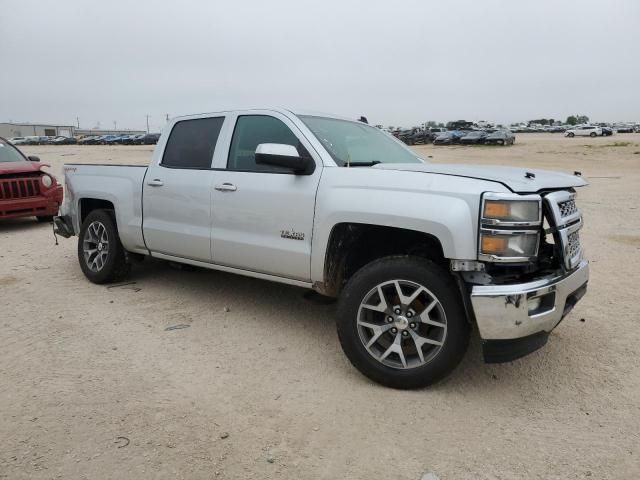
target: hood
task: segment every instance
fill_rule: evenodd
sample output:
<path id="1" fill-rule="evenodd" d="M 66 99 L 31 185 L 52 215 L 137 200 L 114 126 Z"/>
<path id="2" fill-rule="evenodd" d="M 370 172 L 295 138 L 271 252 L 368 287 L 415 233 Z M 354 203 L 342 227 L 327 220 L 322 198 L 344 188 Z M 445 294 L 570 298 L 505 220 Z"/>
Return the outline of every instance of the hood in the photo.
<path id="1" fill-rule="evenodd" d="M 12 174 L 21 173 L 31 173 L 40 171 L 42 167 L 48 167 L 49 165 L 38 162 L 24 161 L 20 161 L 16 162 L 0 162 L 0 175 Z"/>
<path id="2" fill-rule="evenodd" d="M 539 191 L 583 186 L 588 184 L 582 177 L 563 173 L 534 169 L 486 165 L 440 164 L 427 163 L 425 164 L 378 164 L 371 168 L 377 168 L 457 176 L 485 180 L 500 183 L 516 193 L 534 193 Z M 527 173 L 534 174 L 533 178 L 526 178 Z"/>

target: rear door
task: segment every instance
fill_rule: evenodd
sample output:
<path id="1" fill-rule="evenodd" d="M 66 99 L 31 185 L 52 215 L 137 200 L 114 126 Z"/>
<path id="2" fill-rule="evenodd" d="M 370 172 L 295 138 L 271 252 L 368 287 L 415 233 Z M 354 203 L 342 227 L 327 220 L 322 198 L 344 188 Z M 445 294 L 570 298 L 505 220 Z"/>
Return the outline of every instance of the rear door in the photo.
<path id="1" fill-rule="evenodd" d="M 224 116 L 180 120 L 174 124 L 161 156 L 154 159 L 146 174 L 143 186 L 143 232 L 146 245 L 151 252 L 207 262 L 212 262 L 210 238 L 211 222 L 212 188 L 214 176 L 212 164 L 220 132 L 225 120 Z"/>
<path id="2" fill-rule="evenodd" d="M 246 270 L 305 281 L 310 280 L 311 245 L 316 193 L 322 169 L 321 159 L 295 124 L 286 116 L 278 112 L 265 112 L 260 114 L 240 114 L 233 117 L 234 124 L 232 136 L 226 136 L 228 155 L 224 162 L 216 165 L 223 168 L 217 170 L 214 185 L 212 219 L 212 246 L 214 263 Z M 255 163 L 256 146 L 263 143 L 275 143 L 293 145 L 300 155 L 309 155 L 315 160 L 316 167 L 312 175 L 295 175 L 288 169 Z"/>

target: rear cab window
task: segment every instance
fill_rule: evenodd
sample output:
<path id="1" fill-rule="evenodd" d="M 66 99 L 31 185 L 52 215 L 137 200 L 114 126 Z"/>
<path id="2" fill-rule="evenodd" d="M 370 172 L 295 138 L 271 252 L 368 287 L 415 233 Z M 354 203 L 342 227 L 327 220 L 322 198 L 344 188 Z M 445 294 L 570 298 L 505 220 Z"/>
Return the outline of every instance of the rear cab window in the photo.
<path id="1" fill-rule="evenodd" d="M 211 117 L 178 121 L 173 127 L 166 144 L 160 165 L 168 168 L 189 169 L 211 169 L 213 157 L 217 141 L 224 121 L 224 117 Z"/>

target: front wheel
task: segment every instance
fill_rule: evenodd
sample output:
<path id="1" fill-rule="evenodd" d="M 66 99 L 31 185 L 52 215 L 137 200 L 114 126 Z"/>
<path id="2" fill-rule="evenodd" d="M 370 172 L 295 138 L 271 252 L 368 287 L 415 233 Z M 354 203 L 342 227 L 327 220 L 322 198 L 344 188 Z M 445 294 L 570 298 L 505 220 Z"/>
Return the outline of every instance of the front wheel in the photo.
<path id="1" fill-rule="evenodd" d="M 591 136 L 592 138 L 597 136 L 598 135 L 594 132 L 591 132 L 590 134 L 590 138 Z"/>
<path id="2" fill-rule="evenodd" d="M 428 386 L 447 376 L 460 362 L 467 348 L 469 337 L 469 324 L 466 318 L 459 291 L 452 277 L 446 270 L 423 258 L 407 256 L 393 256 L 374 261 L 362 268 L 351 278 L 341 294 L 338 310 L 337 328 L 341 346 L 351 362 L 359 371 L 372 380 L 391 388 L 410 389 Z"/>
<path id="3" fill-rule="evenodd" d="M 575 136 L 576 135 L 572 132 L 568 133 L 567 136 L 571 138 Z"/>
<path id="4" fill-rule="evenodd" d="M 104 210 L 94 210 L 87 215 L 81 227 L 78 242 L 78 257 L 81 268 L 86 277 L 93 283 L 100 284 L 121 280 L 130 273 L 130 265 L 127 261 L 124 249 L 120 241 L 115 220 L 112 211 Z"/>

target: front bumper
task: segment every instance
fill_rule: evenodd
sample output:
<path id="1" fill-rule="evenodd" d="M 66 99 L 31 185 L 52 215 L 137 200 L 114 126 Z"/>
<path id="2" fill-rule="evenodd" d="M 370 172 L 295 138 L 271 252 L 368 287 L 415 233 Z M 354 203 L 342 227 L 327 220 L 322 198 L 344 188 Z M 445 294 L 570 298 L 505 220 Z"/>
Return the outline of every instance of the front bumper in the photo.
<path id="1" fill-rule="evenodd" d="M 72 223 L 71 217 L 67 215 L 63 215 L 59 216 L 55 216 L 53 219 L 54 229 L 54 233 L 59 235 L 65 238 L 69 238 L 75 235 Z"/>
<path id="2" fill-rule="evenodd" d="M 546 341 L 546 337 L 569 312 L 585 293 L 589 276 L 589 261 L 583 260 L 575 269 L 567 273 L 543 278 L 529 283 L 505 285 L 473 286 L 471 293 L 471 302 L 481 338 L 486 361 L 491 362 L 508 361 L 525 355 L 543 346 Z"/>
<path id="3" fill-rule="evenodd" d="M 7 219 L 34 216 L 51 216 L 57 214 L 63 199 L 63 187 L 59 185 L 37 196 L 2 200 L 0 200 L 0 219 Z"/>

